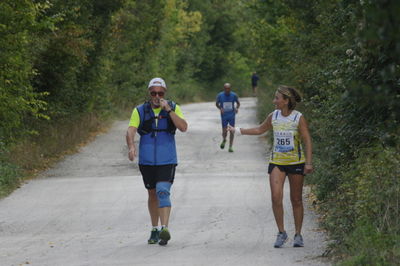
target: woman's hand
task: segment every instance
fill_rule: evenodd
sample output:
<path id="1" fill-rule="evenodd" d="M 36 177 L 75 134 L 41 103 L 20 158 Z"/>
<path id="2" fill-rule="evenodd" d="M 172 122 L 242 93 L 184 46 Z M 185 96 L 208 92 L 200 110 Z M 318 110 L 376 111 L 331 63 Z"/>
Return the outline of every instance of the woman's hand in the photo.
<path id="1" fill-rule="evenodd" d="M 312 164 L 305 164 L 304 170 L 304 174 L 310 174 L 314 171 L 313 166 Z"/>
<path id="2" fill-rule="evenodd" d="M 232 126 L 228 124 L 227 127 L 227 131 L 230 131 L 231 133 L 235 133 L 235 127 L 232 127 Z"/>

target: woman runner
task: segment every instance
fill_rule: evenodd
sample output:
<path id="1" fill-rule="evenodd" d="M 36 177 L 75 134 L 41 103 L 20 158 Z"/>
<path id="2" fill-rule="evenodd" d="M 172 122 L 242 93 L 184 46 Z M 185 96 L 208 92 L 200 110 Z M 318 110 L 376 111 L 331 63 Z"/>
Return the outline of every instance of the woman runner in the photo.
<path id="1" fill-rule="evenodd" d="M 274 247 L 279 249 L 289 239 L 284 227 L 283 192 L 284 183 L 287 175 L 290 183 L 290 195 L 293 211 L 295 227 L 295 233 L 293 247 L 303 247 L 304 245 L 301 233 L 303 218 L 302 188 L 305 175 L 313 172 L 312 159 L 312 143 L 306 120 L 302 114 L 295 110 L 296 103 L 301 101 L 301 97 L 296 89 L 286 86 L 279 86 L 273 101 L 276 110 L 269 114 L 262 124 L 257 127 L 247 129 L 228 126 L 229 131 L 234 132 L 238 135 L 260 135 L 271 129 L 273 130 L 274 144 L 271 155 L 268 170 L 270 177 L 270 183 L 273 213 L 279 232 Z M 301 139 L 304 142 L 306 150 L 306 157 L 304 154 L 301 143 Z"/>

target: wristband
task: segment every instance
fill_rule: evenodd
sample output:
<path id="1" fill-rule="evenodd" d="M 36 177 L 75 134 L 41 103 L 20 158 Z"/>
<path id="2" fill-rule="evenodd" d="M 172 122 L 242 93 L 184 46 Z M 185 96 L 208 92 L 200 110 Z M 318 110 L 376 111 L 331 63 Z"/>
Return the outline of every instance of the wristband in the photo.
<path id="1" fill-rule="evenodd" d="M 235 127 L 235 132 L 238 136 L 242 135 L 241 130 L 239 127 Z"/>

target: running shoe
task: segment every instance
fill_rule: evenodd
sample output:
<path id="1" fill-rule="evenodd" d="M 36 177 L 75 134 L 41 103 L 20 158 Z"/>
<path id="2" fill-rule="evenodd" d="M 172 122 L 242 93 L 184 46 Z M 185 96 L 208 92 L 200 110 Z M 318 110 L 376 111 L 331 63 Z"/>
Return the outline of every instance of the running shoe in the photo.
<path id="1" fill-rule="evenodd" d="M 223 149 L 224 149 L 226 141 L 227 140 L 223 140 L 221 144 L 220 143 L 220 148 Z"/>
<path id="2" fill-rule="evenodd" d="M 148 240 L 148 244 L 154 244 L 158 243 L 159 239 L 159 230 L 157 228 L 153 228 L 151 232 L 151 235 L 149 239 Z"/>
<path id="3" fill-rule="evenodd" d="M 168 242 L 171 238 L 170 234 L 168 230 L 169 229 L 165 227 L 163 228 L 162 228 L 159 235 L 160 241 L 159 240 L 159 245 L 167 245 Z"/>
<path id="4" fill-rule="evenodd" d="M 304 244 L 302 236 L 299 234 L 295 234 L 294 238 L 293 247 L 304 247 Z"/>
<path id="5" fill-rule="evenodd" d="M 283 246 L 284 244 L 288 239 L 288 237 L 286 232 L 279 232 L 277 236 L 276 242 L 275 242 L 274 246 L 275 248 L 279 248 Z"/>
<path id="6" fill-rule="evenodd" d="M 231 146 L 228 151 L 231 152 L 233 152 L 233 148 Z"/>

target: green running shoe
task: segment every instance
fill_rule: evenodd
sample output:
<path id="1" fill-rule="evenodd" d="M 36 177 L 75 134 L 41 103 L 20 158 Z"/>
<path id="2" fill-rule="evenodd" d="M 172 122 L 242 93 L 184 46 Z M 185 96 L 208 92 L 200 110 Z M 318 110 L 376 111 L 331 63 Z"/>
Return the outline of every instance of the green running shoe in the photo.
<path id="1" fill-rule="evenodd" d="M 165 227 L 163 228 L 162 228 L 159 235 L 160 241 L 159 240 L 159 245 L 163 245 L 161 246 L 167 245 L 168 242 L 171 238 L 170 234 L 168 230 L 169 229 Z"/>
<path id="2" fill-rule="evenodd" d="M 232 147 L 230 147 L 228 151 L 230 152 L 234 152 Z"/>
<path id="3" fill-rule="evenodd" d="M 223 149 L 224 149 L 226 141 L 227 140 L 223 140 L 221 144 L 220 143 L 220 148 Z"/>
<path id="4" fill-rule="evenodd" d="M 160 233 L 158 229 L 157 228 L 153 228 L 155 229 L 152 229 L 150 238 L 148 240 L 148 244 L 154 244 L 158 243 L 159 239 L 159 233 Z"/>

